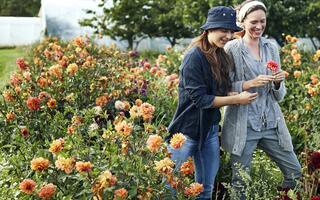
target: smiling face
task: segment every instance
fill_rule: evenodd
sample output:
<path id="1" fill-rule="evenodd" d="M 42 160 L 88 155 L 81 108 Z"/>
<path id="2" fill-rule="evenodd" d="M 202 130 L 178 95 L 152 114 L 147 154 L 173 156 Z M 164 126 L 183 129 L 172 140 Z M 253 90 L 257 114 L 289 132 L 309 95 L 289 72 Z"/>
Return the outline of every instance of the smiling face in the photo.
<path id="1" fill-rule="evenodd" d="M 266 14 L 263 10 L 259 9 L 252 12 L 247 15 L 244 20 L 243 23 L 245 31 L 245 34 L 248 34 L 249 37 L 253 39 L 257 39 L 257 38 L 261 37 L 265 29 L 266 25 Z"/>
<path id="2" fill-rule="evenodd" d="M 233 37 L 234 31 L 226 29 L 212 29 L 208 30 L 208 40 L 211 45 L 214 45 L 218 47 L 223 48 L 227 42 L 231 40 Z"/>

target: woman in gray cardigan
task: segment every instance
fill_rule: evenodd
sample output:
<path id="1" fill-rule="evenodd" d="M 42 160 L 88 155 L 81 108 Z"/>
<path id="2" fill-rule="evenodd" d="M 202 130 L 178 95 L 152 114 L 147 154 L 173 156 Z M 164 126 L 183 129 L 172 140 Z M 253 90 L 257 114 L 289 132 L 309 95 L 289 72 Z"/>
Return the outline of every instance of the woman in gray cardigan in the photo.
<path id="1" fill-rule="evenodd" d="M 238 19 L 243 29 L 240 38 L 228 42 L 225 47 L 226 52 L 230 55 L 234 62 L 235 68 L 231 75 L 233 90 L 237 92 L 247 91 L 252 92 L 256 92 L 260 95 L 254 101 L 247 105 L 230 105 L 226 109 L 222 133 L 222 147 L 227 151 L 231 153 L 231 160 L 233 168 L 232 183 L 234 189 L 242 194 L 240 199 L 245 199 L 244 191 L 245 187 L 243 179 L 239 174 L 239 168 L 243 169 L 249 173 L 253 153 L 257 147 L 265 151 L 270 158 L 276 163 L 284 175 L 283 188 L 292 188 L 296 186 L 296 181 L 301 175 L 301 167 L 296 155 L 293 150 L 291 138 L 278 102 L 284 98 L 286 91 L 284 81 L 285 73 L 279 69 L 277 72 L 271 72 L 266 66 L 267 62 L 271 60 L 276 62 L 280 66 L 279 52 L 276 46 L 262 36 L 266 26 L 266 7 L 261 1 L 245 1 L 240 7 L 238 14 Z"/>

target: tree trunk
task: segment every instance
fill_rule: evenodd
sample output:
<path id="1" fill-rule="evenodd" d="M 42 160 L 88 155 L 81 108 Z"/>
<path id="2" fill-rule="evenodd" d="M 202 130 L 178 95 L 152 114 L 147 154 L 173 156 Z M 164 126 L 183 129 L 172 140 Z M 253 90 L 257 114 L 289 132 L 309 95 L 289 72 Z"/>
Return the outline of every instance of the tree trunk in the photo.
<path id="1" fill-rule="evenodd" d="M 133 49 L 133 37 L 129 37 L 127 38 L 128 44 L 128 48 L 126 49 L 131 50 Z"/>
<path id="2" fill-rule="evenodd" d="M 317 46 L 314 41 L 312 36 L 311 35 L 310 39 L 313 45 L 313 46 L 315 49 L 316 51 L 318 49 Z"/>
<path id="3" fill-rule="evenodd" d="M 141 37 L 140 39 L 135 42 L 135 45 L 134 50 L 137 50 L 139 45 L 142 40 L 146 38 L 147 37 Z"/>
<path id="4" fill-rule="evenodd" d="M 167 39 L 170 43 L 172 47 L 174 47 L 176 43 L 176 38 L 173 37 L 172 39 L 168 36 L 166 37 Z"/>

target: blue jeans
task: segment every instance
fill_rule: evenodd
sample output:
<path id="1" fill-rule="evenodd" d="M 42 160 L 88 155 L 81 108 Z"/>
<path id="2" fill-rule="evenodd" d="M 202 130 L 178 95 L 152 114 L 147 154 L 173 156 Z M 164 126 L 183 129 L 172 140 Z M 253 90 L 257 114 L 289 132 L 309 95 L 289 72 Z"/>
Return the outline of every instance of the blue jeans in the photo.
<path id="1" fill-rule="evenodd" d="M 218 135 L 218 125 L 215 125 L 211 130 L 207 137 L 201 150 L 198 149 L 199 142 L 192 139 L 186 136 L 187 139 L 184 144 L 180 149 L 174 149 L 168 144 L 168 151 L 173 154 L 171 158 L 175 163 L 175 171 L 179 170 L 183 162 L 187 161 L 188 157 L 192 157 L 194 161 L 195 167 L 195 176 L 196 182 L 204 185 L 204 191 L 198 195 L 197 199 L 211 199 L 214 185 L 215 178 L 219 168 L 220 160 L 220 149 Z"/>
<path id="2" fill-rule="evenodd" d="M 244 182 L 241 176 L 239 176 L 239 167 L 249 174 L 250 172 L 252 157 L 253 153 L 257 147 L 263 150 L 277 165 L 280 169 L 284 176 L 284 179 L 282 185 L 283 188 L 294 188 L 296 184 L 296 180 L 302 176 L 301 167 L 294 151 L 284 151 L 279 144 L 278 138 L 277 134 L 276 129 L 272 129 L 262 130 L 261 132 L 257 132 L 250 128 L 248 128 L 246 142 L 245 147 L 241 156 L 231 155 L 232 171 L 232 182 L 233 188 L 241 194 L 241 197 L 237 199 L 246 200 L 243 190 L 245 186 Z"/>

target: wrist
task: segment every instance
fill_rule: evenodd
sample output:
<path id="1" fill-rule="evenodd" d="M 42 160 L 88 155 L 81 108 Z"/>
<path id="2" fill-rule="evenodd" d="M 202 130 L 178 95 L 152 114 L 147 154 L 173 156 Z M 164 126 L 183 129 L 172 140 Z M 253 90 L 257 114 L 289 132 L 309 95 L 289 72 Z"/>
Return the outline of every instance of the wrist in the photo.
<path id="1" fill-rule="evenodd" d="M 240 100 L 240 95 L 238 94 L 239 95 L 235 95 L 233 99 L 232 104 L 239 104 Z"/>
<path id="2" fill-rule="evenodd" d="M 249 89 L 250 89 L 255 87 L 254 82 L 253 80 L 249 80 L 248 82 L 249 82 L 248 84 L 249 86 L 248 85 Z"/>
<path id="3" fill-rule="evenodd" d="M 252 80 L 248 80 L 250 81 L 245 81 L 243 84 L 243 90 L 248 90 L 253 87 L 253 85 Z"/>

